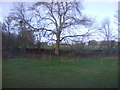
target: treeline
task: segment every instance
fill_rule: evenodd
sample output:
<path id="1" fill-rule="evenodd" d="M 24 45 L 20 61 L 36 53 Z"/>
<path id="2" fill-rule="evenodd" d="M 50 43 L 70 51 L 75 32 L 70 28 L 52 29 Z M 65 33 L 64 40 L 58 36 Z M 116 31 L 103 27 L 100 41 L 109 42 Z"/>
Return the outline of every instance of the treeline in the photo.
<path id="1" fill-rule="evenodd" d="M 6 57 L 4 58 L 9 57 L 7 58 L 18 56 L 23 57 L 24 55 L 24 57 L 28 55 L 29 54 L 28 58 L 29 57 L 33 54 L 35 55 L 35 53 L 37 57 L 41 56 L 44 52 L 44 54 L 55 55 L 54 53 L 55 49 L 56 48 L 54 48 L 49 49 L 49 50 L 45 48 L 40 48 L 45 46 L 51 47 L 53 46 L 51 45 L 49 46 L 48 43 L 49 42 L 35 42 L 35 37 L 34 37 L 32 32 L 19 31 L 21 32 L 18 33 L 13 33 L 6 29 L 3 22 L 3 24 L 1 24 L 2 28 L 2 54 L 3 58 Z M 117 55 L 118 53 L 117 48 L 120 44 L 119 42 L 112 40 L 108 41 L 110 42 L 103 40 L 105 41 L 99 41 L 99 42 L 95 40 L 90 40 L 89 42 L 85 43 L 80 43 L 76 42 L 73 44 L 61 43 L 61 47 L 62 45 L 64 49 L 62 49 L 61 51 L 60 49 L 60 55 L 63 55 L 69 53 L 73 52 L 71 53 L 78 56 L 79 56 L 79 55 L 87 57 L 88 56 L 90 56 L 94 54 L 95 55 L 99 54 L 104 55 L 110 53 L 108 54 L 113 54 Z M 83 48 L 87 46 L 90 47 L 92 46 L 93 50 L 92 48 L 91 51 L 90 51 L 86 49 Z M 96 49 L 94 49 L 96 45 L 97 46 L 99 47 Z M 72 48 L 65 49 L 65 48 L 69 47 L 69 46 Z M 55 47 L 55 44 L 53 44 L 54 47 Z M 101 49 L 102 48 L 104 49 Z"/>
<path id="2" fill-rule="evenodd" d="M 87 45 L 83 43 L 87 40 L 88 42 L 87 46 L 104 46 L 108 48 L 106 49 L 110 49 L 114 46 L 116 46 L 116 42 L 118 38 L 117 34 L 112 32 L 112 30 L 109 18 L 104 19 L 101 23 L 100 25 L 96 25 L 96 21 L 92 18 L 87 16 L 82 13 L 83 8 L 82 2 L 34 2 L 36 3 L 31 3 L 30 6 L 26 6 L 26 3 L 15 3 L 13 8 L 10 13 L 4 20 L 0 25 L 2 28 L 2 48 L 3 56 L 12 56 L 13 51 L 14 55 L 18 53 L 16 52 L 21 52 L 21 54 L 25 55 L 26 51 L 32 50 L 33 51 L 40 51 L 42 45 L 43 46 L 47 46 L 49 42 L 55 44 L 53 48 L 49 51 L 52 52 L 57 56 L 61 54 L 60 48 L 62 43 L 66 43 L 71 45 L 72 43 L 76 44 L 77 41 L 79 46 L 83 47 Z M 94 41 L 94 38 L 102 38 L 103 40 L 101 43 Z M 89 41 L 89 38 L 93 38 L 93 41 Z M 33 48 L 33 49 L 30 48 L 34 47 Z M 83 32 L 85 33 L 80 33 Z"/>
<path id="3" fill-rule="evenodd" d="M 2 32 L 2 50 L 3 58 L 9 57 L 8 58 L 17 56 L 22 57 L 31 57 L 31 55 L 34 55 L 34 57 L 41 57 L 42 54 L 55 55 L 54 52 L 55 48 L 54 47 L 50 46 L 49 46 L 47 42 L 39 43 L 41 42 L 35 43 L 34 40 L 34 36 L 33 39 L 28 39 L 31 37 L 24 36 L 24 38 L 21 34 L 21 36 L 18 34 L 10 33 L 6 32 Z M 60 50 L 60 55 L 62 55 L 72 53 L 74 55 L 88 57 L 86 56 L 105 55 L 111 54 L 113 55 L 117 55 L 118 53 L 118 49 L 117 51 L 119 44 L 119 43 L 115 41 L 109 41 L 111 42 L 103 41 L 99 42 L 94 40 L 89 41 L 86 45 L 86 43 L 78 43 L 71 45 L 73 44 L 62 44 L 60 45 L 64 48 Z M 42 48 L 45 46 L 50 47 L 52 47 L 51 49 Z M 93 49 L 87 49 L 85 48 L 86 46 L 90 48 L 90 47 Z M 99 47 L 96 49 L 94 49 L 96 45 L 97 46 Z M 106 46 L 108 45 L 109 42 L 110 47 Z M 53 45 L 55 46 L 54 43 Z M 70 47 L 72 48 L 69 48 Z M 101 49 L 102 48 L 104 49 Z"/>

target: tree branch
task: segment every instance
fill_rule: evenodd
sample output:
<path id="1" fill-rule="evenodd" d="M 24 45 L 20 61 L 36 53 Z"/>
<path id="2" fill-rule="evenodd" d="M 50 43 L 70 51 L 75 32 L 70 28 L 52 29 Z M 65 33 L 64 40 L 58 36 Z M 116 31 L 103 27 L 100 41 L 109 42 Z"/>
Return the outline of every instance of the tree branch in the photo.
<path id="1" fill-rule="evenodd" d="M 49 31 L 53 33 L 54 34 L 56 34 L 56 32 L 50 29 L 42 28 L 36 28 L 34 27 L 25 20 L 24 20 L 26 24 L 27 24 L 33 29 L 35 29 L 31 31 L 39 31 L 40 30 L 45 31 Z"/>

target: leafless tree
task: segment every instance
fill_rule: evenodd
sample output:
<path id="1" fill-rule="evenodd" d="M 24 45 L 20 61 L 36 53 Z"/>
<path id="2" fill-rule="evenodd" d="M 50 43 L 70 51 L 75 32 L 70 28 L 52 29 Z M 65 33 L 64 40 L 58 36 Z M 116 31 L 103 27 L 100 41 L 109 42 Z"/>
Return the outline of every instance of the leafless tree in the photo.
<path id="1" fill-rule="evenodd" d="M 20 47 L 25 48 L 27 45 L 28 47 L 30 43 L 31 45 L 34 41 L 33 33 L 31 28 L 30 28 L 26 22 L 30 22 L 29 23 L 31 22 L 31 17 L 33 16 L 29 16 L 27 10 L 26 5 L 25 7 L 25 3 L 14 3 L 14 7 L 11 12 L 9 16 L 10 17 L 12 18 L 13 23 L 12 23 L 14 30 L 17 30 L 18 36 L 18 42 Z"/>
<path id="2" fill-rule="evenodd" d="M 90 40 L 88 43 L 89 46 L 97 46 L 98 44 L 99 43 L 95 40 Z"/>
<path id="3" fill-rule="evenodd" d="M 50 36 L 51 39 L 49 40 L 54 40 L 56 43 L 55 54 L 58 55 L 59 55 L 59 52 L 60 42 L 65 39 L 68 38 L 76 37 L 80 36 L 84 36 L 87 34 L 80 34 L 80 32 L 74 33 L 73 28 L 74 27 L 78 27 L 76 28 L 80 27 L 79 25 L 89 26 L 91 24 L 90 19 L 89 19 L 84 15 L 82 13 L 83 6 L 82 6 L 81 2 L 39 2 L 35 3 L 31 8 L 31 9 L 34 13 L 35 15 L 35 19 L 34 17 L 33 22 L 35 22 L 37 20 L 38 20 L 37 23 L 41 24 L 38 26 L 40 27 L 35 26 L 38 24 L 35 25 L 35 24 L 36 23 L 32 24 L 26 22 L 27 24 L 35 30 L 36 30 L 40 31 L 39 30 L 44 33 L 44 34 L 48 36 L 46 37 Z M 65 33 L 67 32 L 72 32 L 71 34 Z"/>
<path id="4" fill-rule="evenodd" d="M 111 23 L 109 18 L 105 18 L 102 23 L 102 27 L 99 29 L 102 37 L 103 37 L 106 42 L 107 40 L 107 46 L 109 50 L 111 46 L 110 41 L 115 38 L 116 35 L 114 33 L 111 27 Z"/>
<path id="5" fill-rule="evenodd" d="M 11 38 L 10 35 L 13 30 L 13 25 L 12 24 L 13 20 L 11 16 L 7 16 L 9 17 L 5 17 L 2 27 L 2 31 L 4 32 L 8 32 L 9 36 L 9 38 Z"/>

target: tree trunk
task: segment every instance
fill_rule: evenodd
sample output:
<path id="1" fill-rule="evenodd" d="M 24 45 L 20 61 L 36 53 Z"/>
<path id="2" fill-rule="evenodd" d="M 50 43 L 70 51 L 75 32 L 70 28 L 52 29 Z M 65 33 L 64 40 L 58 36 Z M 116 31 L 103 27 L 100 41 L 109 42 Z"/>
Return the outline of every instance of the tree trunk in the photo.
<path id="1" fill-rule="evenodd" d="M 58 30 L 56 37 L 57 37 L 55 50 L 55 54 L 58 56 L 59 56 L 59 52 L 60 42 L 60 30 Z"/>
<path id="2" fill-rule="evenodd" d="M 58 57 L 59 56 L 59 52 L 60 42 L 58 39 L 56 42 L 55 53 Z"/>

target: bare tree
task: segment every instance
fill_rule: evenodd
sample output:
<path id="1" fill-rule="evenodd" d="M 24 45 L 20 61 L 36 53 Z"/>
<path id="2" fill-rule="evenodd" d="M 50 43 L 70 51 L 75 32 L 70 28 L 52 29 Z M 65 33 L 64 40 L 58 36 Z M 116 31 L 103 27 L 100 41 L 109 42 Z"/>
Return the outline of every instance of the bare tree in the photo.
<path id="1" fill-rule="evenodd" d="M 58 55 L 59 55 L 59 52 L 60 42 L 65 39 L 70 37 L 70 38 L 74 37 L 83 36 L 86 34 L 82 35 L 81 36 L 80 32 L 69 34 L 66 33 L 66 31 L 69 32 L 75 32 L 71 29 L 76 26 L 77 27 L 81 27 L 78 25 L 84 25 L 86 26 L 91 24 L 89 19 L 84 15 L 82 14 L 82 10 L 83 8 L 81 2 L 38 2 L 34 4 L 32 8 L 31 6 L 31 10 L 35 13 L 35 17 L 33 21 L 35 22 L 36 18 L 35 20 L 36 17 L 38 21 L 36 21 L 42 25 L 38 25 L 40 26 L 38 27 L 37 28 L 35 24 L 26 23 L 30 26 L 35 30 L 41 30 L 42 33 L 43 31 L 45 35 L 50 36 L 51 39 L 49 40 L 54 40 L 56 43 L 55 54 Z M 39 21 L 38 19 L 39 17 Z"/>
<path id="2" fill-rule="evenodd" d="M 13 34 L 14 30 L 14 25 L 12 24 L 13 22 L 13 20 L 11 16 L 7 16 L 9 17 L 5 17 L 4 22 L 2 24 L 2 37 L 3 43 L 2 41 L 3 48 L 4 48 L 8 49 L 6 48 L 13 49 L 11 48 L 16 47 L 17 44 L 15 38 L 16 40 L 16 36 L 17 35 Z"/>
<path id="3" fill-rule="evenodd" d="M 105 18 L 102 23 L 102 27 L 99 29 L 101 34 L 102 37 L 103 35 L 104 40 L 107 41 L 107 46 L 109 50 L 111 46 L 110 42 L 113 38 L 114 39 L 115 36 L 113 32 L 112 33 L 111 23 L 109 18 Z"/>
<path id="4" fill-rule="evenodd" d="M 88 43 L 89 46 L 97 46 L 98 44 L 99 43 L 95 40 L 90 40 Z"/>
<path id="5" fill-rule="evenodd" d="M 8 32 L 9 36 L 9 38 L 11 38 L 10 35 L 13 30 L 13 25 L 12 24 L 13 20 L 11 16 L 7 16 L 9 17 L 5 17 L 3 24 L 2 31 L 4 32 Z"/>
<path id="6" fill-rule="evenodd" d="M 29 22 L 30 24 L 31 18 L 33 16 L 29 16 L 27 10 L 26 5 L 25 7 L 25 3 L 14 3 L 14 7 L 11 12 L 9 16 L 12 18 L 13 22 L 12 24 L 15 25 L 13 27 L 16 31 L 17 29 L 18 36 L 18 40 L 19 46 L 23 48 L 23 49 L 27 46 L 32 45 L 30 44 L 34 43 L 34 39 L 32 30 L 28 25 L 26 22 Z"/>

